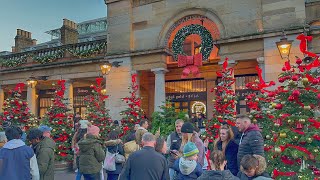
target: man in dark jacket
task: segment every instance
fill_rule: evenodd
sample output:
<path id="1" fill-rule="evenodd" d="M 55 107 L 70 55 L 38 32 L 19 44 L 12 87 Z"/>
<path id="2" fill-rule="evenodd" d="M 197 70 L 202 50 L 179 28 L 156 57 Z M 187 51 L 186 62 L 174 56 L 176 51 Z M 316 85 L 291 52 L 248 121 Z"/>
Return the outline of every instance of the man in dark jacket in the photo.
<path id="1" fill-rule="evenodd" d="M 172 169 L 175 160 L 179 158 L 177 153 L 179 150 L 181 145 L 182 139 L 181 128 L 184 123 L 184 121 L 180 119 L 177 119 L 175 122 L 175 127 L 176 131 L 171 133 L 167 138 L 167 148 L 169 151 L 168 163 L 170 179 L 173 179 L 175 173 L 174 169 Z"/>
<path id="2" fill-rule="evenodd" d="M 154 135 L 150 133 L 145 133 L 142 137 L 142 143 L 143 147 L 142 149 L 131 154 L 128 159 L 120 175 L 119 179 L 122 180 L 169 180 L 168 167 L 167 162 L 164 156 L 154 150 L 156 141 Z"/>
<path id="3" fill-rule="evenodd" d="M 238 152 L 237 156 L 238 166 L 239 167 L 241 160 L 244 155 L 251 154 L 251 155 L 255 154 L 259 155 L 264 156 L 264 149 L 263 144 L 264 146 L 264 141 L 259 129 L 257 125 L 251 124 L 250 118 L 246 115 L 238 115 L 236 121 L 236 125 L 239 130 L 239 132 L 243 132 L 240 139 Z"/>
<path id="4" fill-rule="evenodd" d="M 54 159 L 55 159 L 54 155 L 55 143 L 51 138 L 45 137 L 43 136 L 43 132 L 38 129 L 31 129 L 28 135 L 28 140 L 31 141 L 33 150 L 36 155 L 37 160 L 39 169 L 40 176 L 40 180 L 54 180 L 54 167 L 55 163 Z"/>

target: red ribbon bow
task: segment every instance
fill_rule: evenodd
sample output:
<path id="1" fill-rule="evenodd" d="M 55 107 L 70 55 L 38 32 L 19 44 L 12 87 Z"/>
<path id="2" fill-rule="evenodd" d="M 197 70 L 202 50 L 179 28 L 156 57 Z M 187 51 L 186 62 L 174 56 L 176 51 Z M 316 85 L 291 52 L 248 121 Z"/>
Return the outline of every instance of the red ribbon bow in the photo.
<path id="1" fill-rule="evenodd" d="M 182 72 L 181 78 L 187 78 L 187 76 L 191 73 L 196 77 L 200 77 L 200 74 L 198 66 L 202 66 L 202 54 L 201 53 L 191 56 L 178 55 L 178 67 L 185 67 Z"/>
<path id="2" fill-rule="evenodd" d="M 292 176 L 296 175 L 296 172 L 281 172 L 276 169 L 274 169 L 273 172 L 273 177 L 274 179 L 279 176 Z"/>

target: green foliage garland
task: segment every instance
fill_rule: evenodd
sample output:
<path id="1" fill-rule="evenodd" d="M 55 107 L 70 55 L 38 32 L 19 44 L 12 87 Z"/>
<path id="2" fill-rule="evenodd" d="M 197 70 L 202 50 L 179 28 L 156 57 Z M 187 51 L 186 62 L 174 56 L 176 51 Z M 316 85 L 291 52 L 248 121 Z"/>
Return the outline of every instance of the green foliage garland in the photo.
<path id="1" fill-rule="evenodd" d="M 0 62 L 1 66 L 5 67 L 9 67 L 9 68 L 13 67 L 17 67 L 27 62 L 27 55 L 21 57 L 20 58 L 12 59 L 0 59 Z"/>
<path id="2" fill-rule="evenodd" d="M 41 56 L 34 56 L 33 59 L 34 61 L 39 63 L 42 64 L 46 64 L 52 62 L 57 59 L 61 58 L 64 52 L 63 50 L 58 50 L 58 52 L 55 52 L 57 53 Z"/>
<path id="3" fill-rule="evenodd" d="M 102 43 L 101 43 L 89 49 L 85 50 L 78 50 L 72 49 L 70 48 L 66 50 L 73 55 L 73 56 L 81 58 L 87 58 L 92 56 L 96 54 L 100 51 L 106 47 L 106 43 L 104 42 Z"/>
<path id="4" fill-rule="evenodd" d="M 183 50 L 183 44 L 187 36 L 191 35 L 192 34 L 196 34 L 200 35 L 202 41 L 201 44 L 201 48 L 200 52 L 202 53 L 203 59 L 204 60 L 208 59 L 213 48 L 213 39 L 211 34 L 204 26 L 196 24 L 192 24 L 184 27 L 179 30 L 175 36 L 172 44 L 172 48 L 175 60 L 179 54 L 185 54 Z"/>

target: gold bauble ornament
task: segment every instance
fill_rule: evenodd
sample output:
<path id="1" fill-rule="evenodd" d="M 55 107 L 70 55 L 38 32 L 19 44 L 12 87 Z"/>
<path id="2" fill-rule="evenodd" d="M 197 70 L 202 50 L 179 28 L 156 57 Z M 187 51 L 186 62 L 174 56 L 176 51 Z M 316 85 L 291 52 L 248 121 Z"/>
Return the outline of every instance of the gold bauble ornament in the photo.
<path id="1" fill-rule="evenodd" d="M 312 108 L 309 106 L 304 106 L 304 110 L 310 110 Z"/>
<path id="2" fill-rule="evenodd" d="M 19 101 L 20 106 L 23 102 L 21 101 Z"/>
<path id="3" fill-rule="evenodd" d="M 274 126 L 276 127 L 280 127 L 280 124 L 279 123 L 275 123 Z"/>
<path id="4" fill-rule="evenodd" d="M 302 81 L 304 83 L 308 83 L 309 82 L 308 78 L 303 78 Z"/>
<path id="5" fill-rule="evenodd" d="M 65 131 L 65 129 L 62 129 L 62 131 Z"/>
<path id="6" fill-rule="evenodd" d="M 216 102 L 215 98 L 214 100 L 213 98 L 212 102 Z"/>
<path id="7" fill-rule="evenodd" d="M 291 125 L 293 122 L 290 118 L 289 120 L 288 118 L 287 123 Z"/>
<path id="8" fill-rule="evenodd" d="M 282 101 L 281 104 L 283 105 L 287 102 L 284 101 Z"/>
<path id="9" fill-rule="evenodd" d="M 248 99 L 246 98 L 243 100 L 248 101 Z"/>
<path id="10" fill-rule="evenodd" d="M 312 143 L 313 139 L 312 141 L 312 138 L 307 138 L 307 142 L 310 143 Z"/>
<path id="11" fill-rule="evenodd" d="M 227 102 L 227 99 L 224 99 L 224 102 Z"/>
<path id="12" fill-rule="evenodd" d="M 258 102 L 259 100 L 259 98 L 256 98 L 255 101 Z"/>
<path id="13" fill-rule="evenodd" d="M 19 117 L 15 116 L 14 119 L 17 120 L 18 118 Z"/>
<path id="14" fill-rule="evenodd" d="M 276 103 L 272 103 L 272 108 L 275 108 L 276 107 Z"/>
<path id="15" fill-rule="evenodd" d="M 301 123 L 305 123 L 305 119 L 299 119 L 300 124 Z"/>
<path id="16" fill-rule="evenodd" d="M 269 109 L 275 108 L 271 105 L 270 104 Z"/>
<path id="17" fill-rule="evenodd" d="M 271 138 L 271 136 L 270 135 L 266 135 L 266 139 L 270 140 Z"/>
<path id="18" fill-rule="evenodd" d="M 283 151 L 281 151 L 280 147 L 275 147 L 275 150 L 274 148 L 275 153 L 279 154 Z"/>
<path id="19" fill-rule="evenodd" d="M 319 149 L 314 149 L 313 151 L 314 153 L 318 153 L 319 151 Z"/>
<path id="20" fill-rule="evenodd" d="M 254 81 L 257 83 L 261 82 L 257 79 Z"/>
<path id="21" fill-rule="evenodd" d="M 271 111 L 267 111 L 267 114 L 271 114 Z"/>
<path id="22" fill-rule="evenodd" d="M 253 123 L 256 124 L 257 124 L 257 120 L 255 119 L 253 119 Z"/>
<path id="23" fill-rule="evenodd" d="M 280 134 L 280 138 L 286 138 L 287 136 L 285 132 L 281 133 Z"/>
<path id="24" fill-rule="evenodd" d="M 298 136 L 294 136 L 293 138 L 296 142 L 299 138 Z"/>
<path id="25" fill-rule="evenodd" d="M 53 129 L 52 131 L 55 132 L 57 130 Z"/>

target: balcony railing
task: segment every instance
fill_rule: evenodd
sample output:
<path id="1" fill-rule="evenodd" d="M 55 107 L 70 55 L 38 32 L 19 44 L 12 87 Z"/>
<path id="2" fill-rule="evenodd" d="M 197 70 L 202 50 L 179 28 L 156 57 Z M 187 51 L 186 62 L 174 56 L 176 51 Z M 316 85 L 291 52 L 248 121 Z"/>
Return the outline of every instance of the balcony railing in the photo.
<path id="1" fill-rule="evenodd" d="M 0 63 L 1 69 L 12 68 L 23 66 L 29 66 L 35 64 L 47 64 L 59 60 L 64 59 L 68 60 L 77 59 L 83 59 L 96 56 L 101 55 L 105 53 L 107 48 L 106 39 L 101 40 L 65 45 L 56 47 L 46 48 L 42 49 L 10 54 L 8 55 L 0 56 Z"/>

